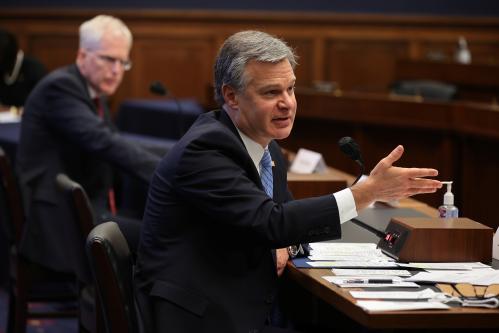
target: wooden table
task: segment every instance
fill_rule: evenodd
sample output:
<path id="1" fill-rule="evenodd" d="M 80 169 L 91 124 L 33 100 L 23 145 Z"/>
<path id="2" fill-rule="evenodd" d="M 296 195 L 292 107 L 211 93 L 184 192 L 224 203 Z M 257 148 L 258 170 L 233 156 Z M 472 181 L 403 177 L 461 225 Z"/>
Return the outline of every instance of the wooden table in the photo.
<path id="1" fill-rule="evenodd" d="M 303 304 L 298 308 L 291 306 L 291 312 L 301 317 L 298 321 L 312 322 L 314 327 L 319 327 L 323 330 L 347 331 L 394 330 L 417 330 L 426 329 L 430 330 L 465 329 L 473 330 L 480 329 L 499 329 L 499 309 L 464 308 L 458 307 L 447 310 L 436 310 L 402 311 L 370 313 L 357 306 L 353 297 L 348 293 L 348 289 L 341 288 L 325 280 L 322 276 L 331 274 L 330 269 L 314 269 L 296 268 L 290 260 L 287 267 L 285 278 L 286 292 L 286 303 L 291 304 Z M 379 238 L 350 222 L 342 225 L 343 238 L 339 241 L 358 242 L 377 242 Z M 423 203 L 413 199 L 405 199 L 399 202 L 399 207 L 405 207 L 417 210 L 429 216 L 437 216 L 437 210 Z M 354 177 L 330 168 L 327 174 L 318 176 L 318 178 L 323 178 L 327 175 L 333 179 L 344 177 L 346 182 L 350 183 Z M 314 174 L 308 176 L 314 179 Z"/>

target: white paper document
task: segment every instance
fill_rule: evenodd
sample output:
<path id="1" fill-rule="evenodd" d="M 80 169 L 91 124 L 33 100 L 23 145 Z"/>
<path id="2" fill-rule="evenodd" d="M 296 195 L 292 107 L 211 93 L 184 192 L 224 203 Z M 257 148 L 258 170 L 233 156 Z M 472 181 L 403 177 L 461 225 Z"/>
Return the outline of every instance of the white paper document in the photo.
<path id="1" fill-rule="evenodd" d="M 375 299 L 382 300 L 386 299 L 393 300 L 417 300 L 430 299 L 435 297 L 439 294 L 428 288 L 420 291 L 349 291 L 352 296 L 357 299 Z"/>
<path id="2" fill-rule="evenodd" d="M 383 253 L 378 249 L 376 248 L 376 244 L 372 243 L 325 243 L 309 243 L 310 251 L 310 256 L 317 256 L 348 255 L 352 256 L 353 255 L 378 256 Z"/>
<path id="3" fill-rule="evenodd" d="M 482 285 L 499 284 L 499 270 L 478 269 L 474 270 L 457 272 L 442 271 L 422 272 L 418 273 L 411 277 L 405 279 L 405 281 L 435 283 L 439 282 L 442 283 L 469 283 L 475 285 Z"/>
<path id="4" fill-rule="evenodd" d="M 353 261 L 351 260 L 358 261 L 360 257 L 362 260 L 369 261 L 380 261 L 384 262 L 391 261 L 395 261 L 395 259 L 378 255 L 372 256 L 374 255 L 365 255 L 361 254 L 351 255 L 331 255 L 313 255 L 308 257 L 309 260 L 316 261 Z"/>
<path id="5" fill-rule="evenodd" d="M 322 156 L 320 153 L 309 150 L 302 148 L 300 148 L 297 153 L 293 162 L 290 168 L 290 171 L 295 173 L 308 174 L 316 172 L 319 173 L 324 172 L 326 168 L 326 165 Z"/>
<path id="6" fill-rule="evenodd" d="M 357 305 L 370 312 L 389 311 L 415 310 L 432 309 L 449 309 L 449 306 L 443 303 L 439 302 L 412 302 L 390 301 L 362 300 L 360 300 L 356 302 Z"/>
<path id="7" fill-rule="evenodd" d="M 492 248 L 493 252 L 493 258 L 499 260 L 499 226 L 494 234 Z"/>
<path id="8" fill-rule="evenodd" d="M 399 266 L 394 262 L 369 261 L 368 261 L 307 261 L 306 263 L 311 266 L 317 268 L 394 268 Z"/>
<path id="9" fill-rule="evenodd" d="M 374 281 L 370 282 L 371 279 L 364 279 L 367 281 L 360 281 L 359 277 L 349 277 L 349 278 L 333 276 L 323 276 L 324 279 L 330 282 L 343 288 L 379 288 L 394 287 L 413 288 L 417 288 L 420 286 L 413 282 L 406 282 L 397 277 L 389 277 L 391 281 L 386 283 L 375 282 Z"/>
<path id="10" fill-rule="evenodd" d="M 393 269 L 387 270 L 381 269 L 383 270 L 371 269 L 339 269 L 333 268 L 332 271 L 336 276 L 393 276 L 399 276 L 408 277 L 412 274 L 407 270 L 399 270 Z"/>
<path id="11" fill-rule="evenodd" d="M 398 266 L 408 268 L 415 268 L 437 270 L 468 270 L 485 268 L 489 268 L 491 266 L 478 262 L 444 262 L 440 263 L 436 262 L 435 263 L 399 263 Z"/>
<path id="12" fill-rule="evenodd" d="M 0 112 L 0 123 L 15 123 L 20 122 L 21 118 L 20 116 L 14 113 L 10 112 Z"/>

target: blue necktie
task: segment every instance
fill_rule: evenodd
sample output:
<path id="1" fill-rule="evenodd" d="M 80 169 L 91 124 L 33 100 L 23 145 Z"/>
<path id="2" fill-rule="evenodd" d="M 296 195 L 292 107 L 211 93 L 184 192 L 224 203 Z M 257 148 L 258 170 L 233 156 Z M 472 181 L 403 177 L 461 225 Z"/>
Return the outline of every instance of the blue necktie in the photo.
<path id="1" fill-rule="evenodd" d="M 260 173 L 261 181 L 265 191 L 270 198 L 274 197 L 273 196 L 273 183 L 272 164 L 272 160 L 268 149 L 265 149 L 264 152 L 263 156 L 260 162 Z"/>

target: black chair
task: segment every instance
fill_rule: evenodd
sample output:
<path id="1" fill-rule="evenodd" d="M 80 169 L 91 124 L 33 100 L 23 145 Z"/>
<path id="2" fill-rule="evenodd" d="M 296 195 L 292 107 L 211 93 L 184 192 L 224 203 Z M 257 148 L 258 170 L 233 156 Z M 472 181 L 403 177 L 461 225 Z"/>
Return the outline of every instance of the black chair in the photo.
<path id="1" fill-rule="evenodd" d="M 58 174 L 55 181 L 56 185 L 63 194 L 65 200 L 72 213 L 73 221 L 68 221 L 68 223 L 72 223 L 69 229 L 70 236 L 74 242 L 74 246 L 71 250 L 74 255 L 73 270 L 80 284 L 80 318 L 83 324 L 84 328 L 92 332 L 103 332 L 103 325 L 98 302 L 96 302 L 95 289 L 90 268 L 85 249 L 85 245 L 87 237 L 93 228 L 95 219 L 94 218 L 93 209 L 86 193 L 80 184 L 74 181 L 64 174 Z"/>
<path id="2" fill-rule="evenodd" d="M 402 81 L 397 81 L 391 85 L 391 92 L 396 95 L 415 96 L 419 96 L 426 100 L 447 102 L 453 100 L 457 94 L 457 90 L 456 86 L 437 81 L 425 80 L 404 80 Z"/>
<path id="3" fill-rule="evenodd" d="M 67 302 L 77 302 L 78 298 L 77 288 L 64 289 L 58 288 L 62 284 L 76 286 L 76 278 L 72 275 L 56 272 L 31 262 L 21 255 L 18 250 L 25 222 L 25 217 L 20 189 L 9 159 L 0 147 L 0 186 L 2 190 L 7 214 L 3 215 L 6 224 L 5 229 L 11 232 L 9 248 L 10 252 L 9 301 L 9 305 L 7 321 L 7 332 L 20 333 L 25 333 L 28 319 L 33 318 L 57 318 L 78 317 L 78 311 L 76 306 L 58 310 L 39 312 L 30 312 L 28 306 L 30 302 L 56 303 Z"/>
<path id="4" fill-rule="evenodd" d="M 86 249 L 101 304 L 102 313 L 108 333 L 126 333 L 153 332 L 150 320 L 148 302 L 140 300 L 140 306 L 136 306 L 137 301 L 133 283 L 133 260 L 126 240 L 115 222 L 105 222 L 97 226 L 92 230 L 87 239 Z"/>
<path id="5" fill-rule="evenodd" d="M 56 185 L 63 194 L 63 197 L 72 213 L 73 221 L 67 221 L 73 225 L 68 229 L 71 237 L 74 242 L 79 242 L 70 250 L 74 252 L 76 260 L 73 265 L 74 272 L 80 281 L 86 284 L 92 284 L 92 278 L 88 262 L 85 251 L 85 243 L 88 235 L 94 226 L 94 217 L 93 210 L 87 195 L 81 185 L 74 181 L 64 174 L 58 174 L 56 177 Z"/>

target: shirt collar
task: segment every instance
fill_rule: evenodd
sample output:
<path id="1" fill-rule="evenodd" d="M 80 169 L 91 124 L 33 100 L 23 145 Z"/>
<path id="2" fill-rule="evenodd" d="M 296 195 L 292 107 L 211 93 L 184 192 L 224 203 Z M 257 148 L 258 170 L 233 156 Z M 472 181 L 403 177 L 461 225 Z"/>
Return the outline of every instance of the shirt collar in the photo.
<path id="1" fill-rule="evenodd" d="M 96 89 L 94 89 L 90 86 L 91 85 L 87 83 L 87 89 L 89 93 L 90 97 L 92 100 L 96 98 L 99 98 L 99 96 L 95 90 Z"/>
<path id="2" fill-rule="evenodd" d="M 264 148 L 258 143 L 249 137 L 241 131 L 240 130 L 234 122 L 233 123 L 237 130 L 246 148 L 249 155 L 255 166 L 255 167 L 260 175 L 260 162 L 262 158 L 264 153 L 264 149 L 268 149 L 268 146 Z M 228 112 L 224 108 L 224 112 Z M 233 119 L 229 117 L 231 120 Z"/>
<path id="3" fill-rule="evenodd" d="M 242 132 L 236 127 L 237 130 L 253 162 L 259 174 L 260 174 L 260 162 L 263 156 L 264 152 L 264 148 L 259 144 L 250 138 Z M 266 148 L 269 146 L 265 147 Z"/>

